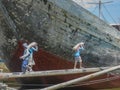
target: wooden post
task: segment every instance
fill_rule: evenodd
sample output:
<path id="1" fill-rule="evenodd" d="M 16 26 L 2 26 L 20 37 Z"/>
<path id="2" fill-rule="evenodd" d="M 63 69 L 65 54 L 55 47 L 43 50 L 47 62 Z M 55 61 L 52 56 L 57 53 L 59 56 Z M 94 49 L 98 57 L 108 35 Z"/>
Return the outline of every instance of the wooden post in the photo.
<path id="1" fill-rule="evenodd" d="M 3 69 L 0 69 L 0 73 L 4 72 L 3 71 Z"/>
<path id="2" fill-rule="evenodd" d="M 7 90 L 7 86 L 8 87 L 6 84 L 2 83 L 0 83 L 0 90 Z"/>
<path id="3" fill-rule="evenodd" d="M 91 79 L 98 76 L 102 75 L 109 72 L 120 68 L 120 65 L 116 66 L 115 66 L 105 70 L 101 71 L 91 74 L 85 76 L 75 79 L 65 82 L 55 85 L 41 89 L 42 90 L 56 90 L 57 89 L 66 87 L 66 86 L 74 84 L 80 82 Z"/>
<path id="4" fill-rule="evenodd" d="M 0 81 L 0 90 L 16 90 L 18 89 L 7 87 L 9 86 L 4 83 L 1 83 Z"/>
<path id="5" fill-rule="evenodd" d="M 89 68 L 77 69 L 73 69 L 59 70 L 54 70 L 42 71 L 28 72 L 24 74 L 21 73 L 23 72 L 19 72 L 7 73 L 0 73 L 0 79 L 16 78 L 29 77 L 33 77 L 42 76 L 40 77 L 45 76 L 52 76 L 63 75 L 74 74 L 87 73 L 99 71 L 105 69 L 109 68 L 107 67 L 98 67 L 96 68 Z"/>

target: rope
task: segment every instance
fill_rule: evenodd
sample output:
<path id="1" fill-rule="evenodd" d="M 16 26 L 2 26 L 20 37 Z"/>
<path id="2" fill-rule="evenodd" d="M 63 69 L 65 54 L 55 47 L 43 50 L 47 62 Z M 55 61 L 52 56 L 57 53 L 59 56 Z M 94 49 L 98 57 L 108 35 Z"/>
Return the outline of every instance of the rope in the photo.
<path id="1" fill-rule="evenodd" d="M 92 12 L 94 13 L 98 6 L 96 4 L 96 6 Z"/>
<path id="2" fill-rule="evenodd" d="M 102 16 L 105 21 L 107 22 L 107 20 L 104 16 L 102 12 L 101 14 Z"/>
<path id="3" fill-rule="evenodd" d="M 116 23 L 116 22 L 108 10 L 105 6 L 104 4 L 103 6 L 107 12 L 108 14 L 115 23 Z"/>

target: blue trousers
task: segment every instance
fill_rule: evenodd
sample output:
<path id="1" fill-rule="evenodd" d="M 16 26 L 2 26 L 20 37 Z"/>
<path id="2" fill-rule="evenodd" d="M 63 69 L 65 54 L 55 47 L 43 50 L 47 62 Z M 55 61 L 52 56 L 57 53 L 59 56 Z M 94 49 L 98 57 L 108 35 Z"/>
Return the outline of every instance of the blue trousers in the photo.
<path id="1" fill-rule="evenodd" d="M 28 62 L 28 60 L 23 60 L 21 69 L 23 73 L 24 72 L 25 73 L 27 68 Z"/>

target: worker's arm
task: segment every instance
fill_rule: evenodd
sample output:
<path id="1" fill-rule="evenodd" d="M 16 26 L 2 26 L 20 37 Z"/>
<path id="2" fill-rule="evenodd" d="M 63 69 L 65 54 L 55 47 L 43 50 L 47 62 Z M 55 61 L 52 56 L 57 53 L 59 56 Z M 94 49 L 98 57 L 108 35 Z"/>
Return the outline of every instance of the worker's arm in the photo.
<path id="1" fill-rule="evenodd" d="M 22 59 L 23 59 L 27 57 L 27 55 L 28 57 L 30 53 L 27 48 L 25 55 L 24 53 L 24 55 L 19 58 Z"/>
<path id="2" fill-rule="evenodd" d="M 34 51 L 38 51 L 38 46 L 33 46 L 35 47 L 32 47 Z"/>
<path id="3" fill-rule="evenodd" d="M 28 49 L 32 47 L 34 47 L 38 45 L 36 42 L 33 42 L 28 45 Z"/>

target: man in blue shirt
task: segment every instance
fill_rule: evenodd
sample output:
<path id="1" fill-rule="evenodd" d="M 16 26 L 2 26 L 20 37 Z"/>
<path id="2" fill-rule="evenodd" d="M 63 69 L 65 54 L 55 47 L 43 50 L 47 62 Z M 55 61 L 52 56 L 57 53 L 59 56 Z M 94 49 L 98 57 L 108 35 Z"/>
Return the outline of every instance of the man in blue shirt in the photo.
<path id="1" fill-rule="evenodd" d="M 27 50 L 28 44 L 27 43 L 23 43 L 24 51 L 23 56 L 20 57 L 20 59 L 23 59 L 21 69 L 23 73 L 25 73 L 27 69 L 28 62 L 29 58 L 28 55 L 29 57 L 28 52 L 28 48 Z"/>
<path id="2" fill-rule="evenodd" d="M 82 60 L 80 55 L 81 53 L 84 49 L 83 45 L 84 47 L 84 43 L 82 42 L 80 43 L 79 43 L 73 47 L 74 52 L 75 51 L 74 55 L 75 61 L 74 65 L 74 69 L 76 69 L 77 63 L 78 61 L 80 64 L 80 68 L 82 68 Z"/>
<path id="3" fill-rule="evenodd" d="M 32 71 L 32 66 L 36 64 L 35 63 L 33 57 L 33 53 L 34 51 L 38 51 L 38 47 L 36 42 L 32 42 L 32 43 L 28 45 L 27 43 L 23 43 L 24 51 L 23 57 L 22 55 L 20 58 L 20 59 L 24 59 L 23 60 L 21 68 L 22 72 L 25 73 L 27 71 Z"/>

